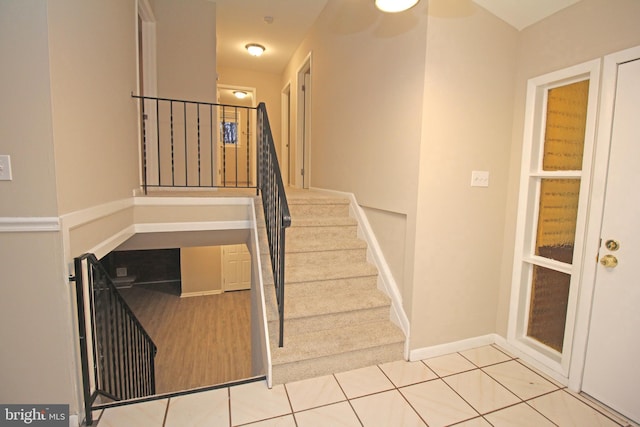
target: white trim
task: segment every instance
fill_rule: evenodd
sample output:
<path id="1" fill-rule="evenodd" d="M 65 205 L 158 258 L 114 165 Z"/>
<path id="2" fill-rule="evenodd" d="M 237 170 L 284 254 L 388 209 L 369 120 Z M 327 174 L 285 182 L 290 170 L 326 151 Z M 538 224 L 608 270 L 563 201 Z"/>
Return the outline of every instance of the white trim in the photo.
<path id="1" fill-rule="evenodd" d="M 496 343 L 497 334 L 489 334 L 482 336 L 474 337 L 458 341 L 427 347 L 411 350 L 409 360 L 412 361 L 417 361 L 440 356 L 452 353 L 463 351 Z"/>
<path id="2" fill-rule="evenodd" d="M 546 366 L 531 358 L 528 354 L 524 353 L 518 348 L 510 344 L 505 338 L 498 334 L 495 333 L 482 336 L 473 337 L 453 342 L 411 350 L 409 361 L 418 361 L 473 349 L 494 344 L 498 346 L 514 357 L 522 359 L 526 363 L 552 379 L 562 385 L 567 385 L 567 378 L 563 377 Z"/>
<path id="3" fill-rule="evenodd" d="M 186 298 L 203 296 L 214 295 L 218 295 L 223 293 L 223 290 L 219 289 L 217 290 L 202 291 L 190 292 L 182 292 L 180 296 L 180 298 Z"/>
<path id="4" fill-rule="evenodd" d="M 142 39 L 142 47 L 138 45 L 139 39 L 136 32 L 137 55 L 136 53 L 137 76 L 140 77 L 140 69 L 142 69 L 142 80 L 143 88 L 139 87 L 140 78 L 136 80 L 138 94 L 153 97 L 157 96 L 157 45 L 156 20 L 149 0 L 137 0 L 136 23 L 136 29 L 141 21 L 141 28 L 139 28 Z M 151 164 L 157 163 L 158 156 L 157 147 L 151 144 L 147 153 L 147 161 Z M 138 149 L 140 162 L 142 159 L 142 121 L 138 120 L 138 130 L 139 140 Z M 156 132 L 156 126 L 152 125 L 147 127 L 147 136 L 149 141 L 155 141 L 157 137 Z M 147 109 L 148 123 L 152 124 L 157 122 L 156 112 L 154 108 Z M 144 170 L 140 167 L 140 182 L 143 182 L 143 176 Z M 140 107 L 144 101 L 140 100 L 137 104 L 140 116 Z M 140 49 L 142 49 L 142 65 L 140 62 Z M 147 180 L 153 178 L 148 170 Z"/>
<path id="5" fill-rule="evenodd" d="M 527 354 L 512 345 L 502 336 L 495 334 L 495 344 L 508 352 L 513 356 L 519 358 L 532 367 L 538 370 L 542 373 L 548 376 L 562 385 L 567 385 L 567 378 L 561 375 L 544 364 L 539 363 L 536 359 L 532 358 Z"/>
<path id="6" fill-rule="evenodd" d="M 96 258 L 100 259 L 107 255 L 114 249 L 121 245 L 135 234 L 135 225 L 130 225 L 130 226 L 113 235 L 109 238 L 101 242 L 86 252 L 93 253 L 96 257 Z"/>
<path id="7" fill-rule="evenodd" d="M 410 352 L 409 347 L 410 327 L 410 323 L 402 304 L 402 296 L 396 281 L 393 276 L 365 213 L 359 205 L 355 196 L 353 193 L 313 188 L 313 190 L 337 194 L 350 199 L 350 214 L 358 221 L 358 237 L 363 238 L 367 243 L 368 248 L 367 253 L 367 259 L 377 267 L 379 274 L 379 288 L 388 295 L 392 302 L 390 320 L 400 328 L 405 336 L 404 355 L 405 359 L 409 359 Z"/>
<path id="8" fill-rule="evenodd" d="M 133 203 L 136 206 L 205 206 L 244 205 L 249 206 L 251 205 L 252 197 L 170 197 L 159 197 L 148 196 L 144 197 L 135 197 Z"/>
<path id="9" fill-rule="evenodd" d="M 296 89 L 295 93 L 296 99 L 296 127 L 295 125 L 296 134 L 295 138 L 296 144 L 296 158 L 294 174 L 296 183 L 295 188 L 310 188 L 310 169 L 311 159 L 310 155 L 311 141 L 305 141 L 305 130 L 303 124 L 305 120 L 304 114 L 305 110 L 304 100 L 305 96 L 301 88 L 304 83 L 305 70 L 309 70 L 310 78 L 313 79 L 312 58 L 312 52 L 309 52 L 304 59 L 296 72 Z M 306 170 L 305 153 L 307 154 L 309 170 Z M 305 142 L 310 153 L 306 153 L 304 146 Z M 311 130 L 311 118 L 307 125 Z M 300 173 L 302 169 L 305 169 L 304 176 Z M 313 94 L 309 91 L 309 97 Z M 308 103 L 311 104 L 311 97 Z M 310 134 L 310 130 L 306 132 Z"/>
<path id="10" fill-rule="evenodd" d="M 106 203 L 81 210 L 68 213 L 61 216 L 60 218 L 65 229 L 70 230 L 80 225 L 88 223 L 100 218 L 112 215 L 128 208 L 133 207 L 134 203 L 132 198 L 128 198 Z"/>
<path id="11" fill-rule="evenodd" d="M 585 259 L 595 259 L 600 245 L 599 241 L 604 209 L 606 181 L 613 123 L 615 97 L 617 82 L 617 73 L 619 64 L 640 58 L 640 46 L 605 55 L 603 65 L 600 108 L 598 121 L 597 136 L 593 165 L 592 182 L 590 206 L 585 242 Z M 586 356 L 589 327 L 596 275 L 597 263 L 584 264 L 582 272 L 582 283 L 576 313 L 576 324 L 574 332 L 574 350 L 572 355 L 569 376 L 569 388 L 575 391 L 581 390 Z"/>
<path id="12" fill-rule="evenodd" d="M 600 59 L 596 59 L 561 70 L 530 79 L 527 83 L 527 90 L 521 166 L 515 246 L 513 262 L 512 283 L 507 339 L 510 345 L 564 378 L 568 377 L 572 354 L 573 336 L 576 319 L 576 310 L 580 287 L 581 270 L 585 253 L 584 236 L 589 205 L 589 198 L 592 156 L 595 144 L 595 134 L 598 103 L 598 92 L 600 73 Z M 540 166 L 543 146 L 545 117 L 540 108 L 544 103 L 549 89 L 561 85 L 585 80 L 589 79 L 589 89 L 582 172 L 574 171 L 548 173 L 540 170 Z M 537 211 L 532 214 L 531 209 L 538 210 L 537 196 L 538 192 L 533 190 L 532 178 L 541 178 L 546 176 L 559 177 L 581 177 L 580 196 L 576 226 L 574 263 L 563 266 L 554 261 L 541 260 L 530 255 L 533 251 L 532 223 L 537 217 Z M 562 355 L 526 337 L 525 325 L 530 299 L 530 286 L 524 286 L 525 282 L 530 282 L 531 268 L 536 264 L 572 275 L 567 308 L 566 325 Z"/>
<path id="13" fill-rule="evenodd" d="M 250 220 L 240 220 L 238 221 L 221 221 L 199 222 L 186 222 L 164 223 L 138 223 L 134 224 L 134 233 L 174 232 L 175 231 L 206 231 L 210 230 L 214 231 L 223 230 L 250 229 L 252 225 Z"/>
<path id="14" fill-rule="evenodd" d="M 291 109 L 292 105 L 291 90 L 291 79 L 285 85 L 281 91 L 281 144 L 280 155 L 281 174 L 287 177 L 282 181 L 284 181 L 285 186 L 289 186 L 291 182 L 290 171 L 291 167 L 290 162 L 291 140 Z"/>
<path id="15" fill-rule="evenodd" d="M 47 232 L 60 231 L 61 229 L 60 219 L 57 217 L 0 217 L 0 233 L 11 232 Z"/>
<path id="16" fill-rule="evenodd" d="M 253 225 L 251 229 L 251 237 L 252 242 L 248 247 L 252 256 L 251 268 L 257 273 L 257 283 L 252 283 L 253 288 L 258 294 L 258 298 L 262 315 L 263 334 L 264 344 L 264 352 L 266 372 L 266 381 L 269 389 L 273 388 L 273 371 L 268 326 L 268 322 L 264 289 L 264 282 L 262 273 L 261 254 L 259 252 L 260 245 L 258 236 L 257 221 L 255 214 L 255 204 L 253 198 L 251 202 L 250 219 Z"/>

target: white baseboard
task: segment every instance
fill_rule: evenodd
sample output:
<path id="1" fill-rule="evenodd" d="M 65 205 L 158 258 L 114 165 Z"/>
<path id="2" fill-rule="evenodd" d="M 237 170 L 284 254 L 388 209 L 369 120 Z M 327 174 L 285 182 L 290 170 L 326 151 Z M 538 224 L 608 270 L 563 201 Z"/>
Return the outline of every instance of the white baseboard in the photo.
<path id="1" fill-rule="evenodd" d="M 475 337 L 453 342 L 417 349 L 410 351 L 410 361 L 419 361 L 452 353 L 464 351 L 483 346 L 495 344 L 500 347 L 512 356 L 520 359 L 541 373 L 566 386 L 568 382 L 568 378 L 563 377 L 557 372 L 550 369 L 508 343 L 507 339 L 496 333 Z"/>
<path id="2" fill-rule="evenodd" d="M 409 360 L 412 361 L 417 361 L 440 356 L 451 353 L 463 351 L 478 347 L 495 344 L 499 336 L 496 334 L 487 334 L 489 335 L 480 336 L 449 343 L 411 350 Z"/>
<path id="3" fill-rule="evenodd" d="M 196 292 L 186 292 L 181 293 L 180 298 L 197 297 L 201 296 L 214 295 L 218 295 L 223 293 L 224 292 L 221 289 L 217 290 L 202 291 Z"/>

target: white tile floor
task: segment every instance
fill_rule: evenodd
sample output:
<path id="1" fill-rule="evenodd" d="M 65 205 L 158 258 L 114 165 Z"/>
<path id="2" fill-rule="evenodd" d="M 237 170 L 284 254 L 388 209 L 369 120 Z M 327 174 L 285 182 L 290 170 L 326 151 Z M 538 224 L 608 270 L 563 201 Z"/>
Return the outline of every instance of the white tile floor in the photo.
<path id="1" fill-rule="evenodd" d="M 98 427 L 124 426 L 131 427 L 216 426 L 227 427 L 243 426 L 258 427 L 436 427 L 443 426 L 477 427 L 612 426 L 634 426 L 626 421 L 535 372 L 519 359 L 514 359 L 495 346 L 488 346 L 416 362 L 400 361 L 267 388 L 264 381 L 235 386 L 193 394 L 107 409 L 99 414 Z"/>

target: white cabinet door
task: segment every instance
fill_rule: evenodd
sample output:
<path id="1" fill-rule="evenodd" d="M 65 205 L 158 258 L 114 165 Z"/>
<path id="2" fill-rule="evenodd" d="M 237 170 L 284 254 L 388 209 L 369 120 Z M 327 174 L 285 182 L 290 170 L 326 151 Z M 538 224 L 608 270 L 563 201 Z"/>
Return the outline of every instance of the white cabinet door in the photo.
<path id="1" fill-rule="evenodd" d="M 246 290 L 251 288 L 251 259 L 250 254 L 245 244 L 240 244 L 236 245 L 231 245 L 223 246 L 222 250 L 223 268 L 223 290 L 227 291 Z"/>

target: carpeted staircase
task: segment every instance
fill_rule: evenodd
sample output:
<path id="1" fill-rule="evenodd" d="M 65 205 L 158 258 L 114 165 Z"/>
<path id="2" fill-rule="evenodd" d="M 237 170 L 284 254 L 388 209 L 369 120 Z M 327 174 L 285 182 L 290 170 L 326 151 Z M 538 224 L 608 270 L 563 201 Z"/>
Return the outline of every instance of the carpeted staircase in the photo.
<path id="1" fill-rule="evenodd" d="M 284 347 L 278 348 L 278 315 L 261 204 L 256 205 L 269 330 L 274 385 L 402 359 L 405 336 L 390 320 L 390 299 L 377 288 L 378 270 L 366 260 L 367 244 L 357 237 L 357 221 L 349 216 L 349 199 L 314 191 L 286 191 L 292 218 L 292 226 L 286 230 Z"/>

